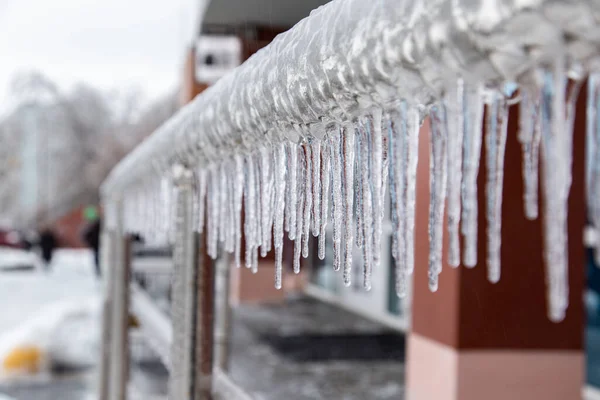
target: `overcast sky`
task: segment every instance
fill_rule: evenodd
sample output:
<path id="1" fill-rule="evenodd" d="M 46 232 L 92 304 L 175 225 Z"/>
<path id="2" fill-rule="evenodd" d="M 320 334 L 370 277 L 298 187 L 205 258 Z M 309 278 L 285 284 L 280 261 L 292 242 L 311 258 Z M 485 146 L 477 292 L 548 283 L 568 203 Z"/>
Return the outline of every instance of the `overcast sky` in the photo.
<path id="1" fill-rule="evenodd" d="M 102 89 L 116 89 L 131 85 L 139 86 L 150 98 L 166 93 L 177 85 L 181 77 L 181 69 L 186 47 L 193 36 L 198 0 L 0 0 L 0 101 L 11 101 L 6 97 L 7 87 L 13 74 L 20 70 L 36 69 L 46 74 L 64 88 L 82 80 Z"/>

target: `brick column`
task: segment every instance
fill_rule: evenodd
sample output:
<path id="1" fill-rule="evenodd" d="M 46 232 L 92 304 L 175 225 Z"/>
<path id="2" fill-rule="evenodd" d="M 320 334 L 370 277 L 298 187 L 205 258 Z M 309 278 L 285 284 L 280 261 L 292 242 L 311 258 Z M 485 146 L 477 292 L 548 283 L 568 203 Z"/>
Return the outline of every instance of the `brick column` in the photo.
<path id="1" fill-rule="evenodd" d="M 570 302 L 565 321 L 555 324 L 547 318 L 541 218 L 531 221 L 525 219 L 523 208 L 523 185 L 521 175 L 521 149 L 517 139 L 518 107 L 511 108 L 505 163 L 502 233 L 502 270 L 500 283 L 490 284 L 486 277 L 485 162 L 485 148 L 482 153 L 478 184 L 479 219 L 478 263 L 475 268 L 451 268 L 445 262 L 438 293 L 429 293 L 427 282 L 429 177 L 428 168 L 428 123 L 423 126 L 420 145 L 417 198 L 416 233 L 416 262 L 414 282 L 413 319 L 407 345 L 407 400 L 476 400 L 535 399 L 554 400 L 579 399 L 584 379 L 583 331 L 584 325 L 583 295 L 585 258 L 582 237 L 585 220 L 584 185 L 585 93 L 580 96 L 575 124 L 573 180 L 569 201 L 569 216 Z"/>

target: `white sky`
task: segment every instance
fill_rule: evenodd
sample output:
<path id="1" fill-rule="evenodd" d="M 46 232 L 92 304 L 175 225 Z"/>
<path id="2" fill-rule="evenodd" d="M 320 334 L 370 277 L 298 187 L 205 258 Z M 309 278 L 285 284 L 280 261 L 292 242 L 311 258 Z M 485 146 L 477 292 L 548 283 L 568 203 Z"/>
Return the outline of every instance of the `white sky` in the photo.
<path id="1" fill-rule="evenodd" d="M 195 30 L 198 0 L 0 0 L 0 102 L 10 102 L 6 95 L 8 83 L 16 71 L 35 69 L 41 71 L 63 87 L 68 87 L 77 82 L 85 82 L 101 89 L 119 89 L 130 85 L 137 86 L 150 98 L 166 93 L 178 84 L 182 76 L 181 69 L 186 47 L 191 41 Z"/>

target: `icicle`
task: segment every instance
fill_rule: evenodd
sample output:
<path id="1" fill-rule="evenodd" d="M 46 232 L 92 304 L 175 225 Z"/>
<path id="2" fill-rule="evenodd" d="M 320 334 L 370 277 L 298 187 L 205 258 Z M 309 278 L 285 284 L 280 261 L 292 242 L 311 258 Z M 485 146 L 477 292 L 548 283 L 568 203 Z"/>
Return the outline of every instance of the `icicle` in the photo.
<path id="1" fill-rule="evenodd" d="M 487 173 L 486 184 L 486 208 L 488 252 L 487 259 L 488 280 L 493 283 L 497 283 L 500 279 L 501 267 L 501 233 L 502 211 L 502 202 L 504 159 L 507 132 L 508 112 L 508 103 L 500 94 L 494 94 L 494 98 L 488 108 L 486 127 L 486 169 Z"/>
<path id="2" fill-rule="evenodd" d="M 313 236 L 317 237 L 319 234 L 321 226 L 321 200 L 320 196 L 321 192 L 321 181 L 320 177 L 321 169 L 321 146 L 320 141 L 316 140 L 311 144 L 312 167 L 311 165 L 312 175 L 312 196 L 313 206 L 311 215 L 312 231 Z"/>
<path id="3" fill-rule="evenodd" d="M 246 159 L 246 179 L 244 199 L 245 203 L 245 213 L 244 232 L 246 245 L 245 254 L 245 259 L 246 267 L 252 268 L 253 258 L 254 245 L 256 237 L 255 225 L 256 215 L 256 202 L 257 198 L 256 193 L 256 185 L 254 159 L 252 155 L 248 155 Z"/>
<path id="4" fill-rule="evenodd" d="M 309 242 L 310 236 L 311 214 L 313 207 L 313 203 L 312 194 L 314 189 L 312 183 L 313 174 L 312 169 L 312 160 L 311 145 L 307 143 L 302 145 L 304 160 L 304 176 L 303 174 L 304 182 L 304 206 L 302 228 L 302 257 L 307 258 L 309 254 Z"/>
<path id="5" fill-rule="evenodd" d="M 382 208 L 381 210 L 382 218 L 385 217 L 385 198 L 388 180 L 389 168 L 389 162 L 390 164 L 389 155 L 389 138 L 387 133 L 384 128 L 388 126 L 387 123 L 382 122 L 382 179 L 381 190 Z"/>
<path id="6" fill-rule="evenodd" d="M 342 161 L 341 148 L 340 131 L 339 129 L 331 135 L 331 170 L 333 183 L 332 188 L 333 233 L 333 241 L 334 259 L 333 266 L 335 271 L 339 270 L 341 266 L 341 236 L 343 212 L 342 182 L 341 178 L 342 170 Z"/>
<path id="7" fill-rule="evenodd" d="M 256 247 L 254 247 L 252 251 L 252 256 L 251 271 L 254 275 L 255 274 L 258 272 L 258 248 Z"/>
<path id="8" fill-rule="evenodd" d="M 226 187 L 226 211 L 225 218 L 227 226 L 226 231 L 226 237 L 225 248 L 228 253 L 234 253 L 236 232 L 235 207 L 234 191 L 235 179 L 235 168 L 230 170 L 224 168 L 224 172 L 223 176 L 227 178 Z"/>
<path id="9" fill-rule="evenodd" d="M 437 106 L 432 108 L 430 113 L 431 123 L 430 162 L 430 191 L 429 226 L 429 287 L 431 291 L 437 291 L 438 287 L 438 276 L 442 270 L 442 246 L 444 219 L 444 211 L 446 196 L 447 141 L 446 122 L 446 116 L 443 106 Z"/>
<path id="10" fill-rule="evenodd" d="M 343 156 L 343 176 L 345 187 L 344 195 L 345 197 L 345 215 L 344 219 L 345 233 L 345 258 L 343 274 L 344 284 L 349 287 L 351 283 L 351 273 L 353 257 L 353 232 L 354 228 L 352 223 L 354 194 L 353 190 L 354 186 L 354 167 L 355 135 L 354 128 L 350 126 L 342 130 Z"/>
<path id="11" fill-rule="evenodd" d="M 275 149 L 275 166 L 274 171 L 275 177 L 274 181 L 275 185 L 275 201 L 274 232 L 274 236 L 273 240 L 275 249 L 275 265 L 276 263 L 275 286 L 277 289 L 281 289 L 282 285 L 282 273 L 283 241 L 284 208 L 285 196 L 286 176 L 285 164 L 286 166 L 285 148 L 284 144 L 278 144 Z"/>
<path id="12" fill-rule="evenodd" d="M 260 207 L 261 229 L 261 239 L 260 243 L 261 249 L 261 257 L 265 257 L 270 249 L 271 245 L 272 226 L 270 225 L 270 221 L 272 196 L 271 163 L 271 152 L 268 148 L 264 147 L 260 151 L 259 165 L 260 177 Z"/>
<path id="13" fill-rule="evenodd" d="M 300 260 L 302 245 L 303 220 L 304 200 L 305 196 L 300 195 L 298 199 L 296 213 L 297 213 L 296 222 L 296 232 L 294 246 L 294 250 L 293 269 L 295 274 L 300 273 Z M 298 193 L 302 193 L 304 183 L 302 178 L 302 173 L 300 173 L 298 177 L 299 178 L 297 182 L 298 187 L 297 189 Z"/>
<path id="14" fill-rule="evenodd" d="M 320 174 L 321 190 L 319 195 L 320 199 L 320 208 L 321 206 L 319 225 L 318 254 L 319 259 L 323 260 L 325 258 L 326 240 L 326 227 L 328 219 L 329 190 L 330 174 L 330 154 L 331 150 L 327 140 L 324 145 L 320 147 L 321 155 Z"/>
<path id="15" fill-rule="evenodd" d="M 289 208 L 288 212 L 289 218 L 289 240 L 295 240 L 296 236 L 297 215 L 298 183 L 297 174 L 298 168 L 297 164 L 298 156 L 297 144 L 289 143 L 287 147 L 288 157 L 287 163 L 288 177 L 288 186 L 289 188 L 287 204 Z"/>
<path id="16" fill-rule="evenodd" d="M 218 188 L 218 201 L 217 199 L 218 216 L 216 221 L 218 226 L 218 238 L 221 243 L 225 243 L 226 229 L 226 217 L 227 211 L 226 188 L 227 182 L 226 175 L 224 169 L 223 162 L 217 169 L 217 179 L 216 183 Z M 215 249 L 215 256 L 217 254 Z"/>
<path id="17" fill-rule="evenodd" d="M 373 214 L 374 221 L 373 240 L 373 266 L 376 268 L 379 264 L 381 249 L 382 224 L 384 208 L 382 193 L 382 180 L 383 156 L 382 139 L 383 135 L 381 130 L 382 126 L 382 111 L 377 109 L 373 111 L 372 120 L 372 129 L 371 133 L 372 147 L 371 149 L 372 153 L 371 161 L 372 175 L 372 193 L 374 213 Z"/>
<path id="18" fill-rule="evenodd" d="M 373 208 L 370 171 L 370 144 L 371 142 L 369 130 L 364 125 L 359 128 L 360 133 L 359 138 L 360 143 L 359 147 L 361 154 L 360 156 L 362 165 L 361 172 L 362 192 L 363 196 L 362 201 L 362 209 L 363 241 L 363 257 L 364 261 L 363 280 L 363 285 L 369 291 L 371 287 L 371 276 L 373 265 L 373 239 L 374 235 L 373 220 Z"/>
<path id="19" fill-rule="evenodd" d="M 391 155 L 389 158 L 389 181 L 391 202 L 392 238 L 392 255 L 395 261 L 395 288 L 396 292 L 399 297 L 404 297 L 406 293 L 406 283 L 407 269 L 405 251 L 405 223 L 406 225 L 405 210 L 406 204 L 403 195 L 405 192 L 404 188 L 406 169 L 405 170 L 407 146 L 405 131 L 407 120 L 403 114 L 404 118 L 390 122 L 388 130 L 388 142 Z"/>
<path id="20" fill-rule="evenodd" d="M 464 83 L 462 79 L 458 79 L 456 86 L 450 89 L 446 95 L 444 103 L 448 119 L 447 154 L 448 160 L 448 183 L 447 226 L 449 242 L 448 259 L 448 265 L 455 267 L 460 266 L 460 248 L 459 231 L 461 212 L 462 159 L 464 123 Z"/>
<path id="21" fill-rule="evenodd" d="M 483 89 L 479 86 L 473 87 L 465 86 L 464 108 L 463 167 L 462 203 L 461 232 L 464 238 L 463 263 L 466 267 L 474 267 L 477 263 L 477 237 L 478 231 L 477 227 L 478 215 L 477 186 L 477 180 L 480 162 L 482 138 L 483 106 Z"/>
<path id="22" fill-rule="evenodd" d="M 414 270 L 414 239 L 415 217 L 416 187 L 418 158 L 419 150 L 419 136 L 420 126 L 418 109 L 414 107 L 409 107 L 404 100 L 401 104 L 402 119 L 406 120 L 404 138 L 405 145 L 403 162 L 404 176 L 404 184 L 403 201 L 405 205 L 404 212 L 405 214 L 404 231 L 404 255 L 407 274 L 412 274 Z"/>
<path id="23" fill-rule="evenodd" d="M 522 170 L 524 189 L 523 199 L 526 219 L 535 220 L 538 216 L 538 173 L 539 157 L 540 127 L 537 122 L 539 110 L 539 91 L 535 91 L 522 87 L 520 91 L 521 100 L 519 106 L 519 113 L 520 117 L 518 138 L 522 147 Z"/>
<path id="24" fill-rule="evenodd" d="M 241 232 L 242 226 L 241 227 L 242 215 L 241 217 L 242 209 L 243 192 L 244 184 L 244 173 L 243 158 L 238 154 L 234 157 L 235 167 L 234 190 L 234 204 L 235 226 L 235 243 L 234 254 L 235 264 L 237 268 L 241 268 L 241 240 L 242 236 Z"/>
<path id="25" fill-rule="evenodd" d="M 356 175 L 354 190 L 356 209 L 356 213 L 355 230 L 356 228 L 355 241 L 356 245 L 359 249 L 363 247 L 364 238 L 363 233 L 364 233 L 363 218 L 363 207 L 362 203 L 363 197 L 363 193 L 362 178 L 361 180 L 362 173 L 361 169 L 365 167 L 362 162 L 361 153 L 361 147 L 360 132 L 357 126 L 355 129 L 355 135 L 357 138 L 355 141 L 355 177 Z"/>
<path id="26" fill-rule="evenodd" d="M 542 79 L 541 117 L 542 135 L 542 147 L 544 210 L 544 234 L 545 244 L 544 255 L 547 272 L 549 312 L 550 319 L 554 321 L 561 321 L 564 317 L 567 306 L 568 292 L 567 204 L 571 178 L 570 161 L 572 155 L 567 153 L 570 149 L 569 143 L 573 139 L 568 137 L 570 132 L 565 129 L 565 93 L 567 80 L 565 75 L 563 59 L 558 59 L 551 70 L 541 71 Z"/>
<path id="27" fill-rule="evenodd" d="M 209 211 L 208 238 L 207 254 L 213 259 L 217 256 L 219 233 L 220 201 L 220 187 L 218 169 L 215 168 L 210 171 Z"/>

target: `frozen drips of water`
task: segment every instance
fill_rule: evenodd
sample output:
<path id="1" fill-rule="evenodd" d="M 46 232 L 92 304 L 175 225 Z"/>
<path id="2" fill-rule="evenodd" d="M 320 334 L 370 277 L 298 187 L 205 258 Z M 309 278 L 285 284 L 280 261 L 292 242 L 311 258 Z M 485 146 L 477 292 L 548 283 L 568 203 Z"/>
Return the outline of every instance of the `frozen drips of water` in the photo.
<path id="1" fill-rule="evenodd" d="M 446 199 L 447 171 L 447 144 L 446 113 L 442 104 L 432 107 L 430 114 L 431 125 L 430 148 L 430 199 L 429 222 L 429 268 L 428 272 L 429 282 L 429 287 L 431 291 L 437 291 L 438 287 L 438 276 L 442 271 L 442 247 L 444 215 L 444 211 Z"/>
<path id="2" fill-rule="evenodd" d="M 541 122 L 543 177 L 544 213 L 544 252 L 547 274 L 549 317 L 556 322 L 564 319 L 567 305 L 568 293 L 568 262 L 567 239 L 567 204 L 571 178 L 570 173 L 571 156 L 569 152 L 570 132 L 565 127 L 566 107 L 565 94 L 567 81 L 565 75 L 563 59 L 556 61 L 553 67 L 539 71 L 541 87 Z"/>
<path id="3" fill-rule="evenodd" d="M 311 149 L 311 145 L 307 143 L 302 145 L 303 153 L 303 160 L 304 170 L 303 175 L 304 183 L 303 187 L 304 193 L 304 207 L 302 217 L 302 256 L 307 259 L 309 252 L 310 227 L 311 225 L 311 216 L 313 209 L 313 199 L 312 195 L 313 191 L 313 184 L 312 180 L 313 176 L 312 168 L 313 160 Z"/>
<path id="4" fill-rule="evenodd" d="M 371 138 L 372 142 L 371 149 L 371 166 L 372 172 L 371 181 L 373 205 L 373 252 L 372 256 L 373 260 L 373 267 L 377 268 L 379 264 L 381 248 L 382 224 L 384 210 L 384 206 L 382 194 L 383 160 L 383 144 L 382 121 L 382 114 L 381 110 L 377 109 L 373 111 L 371 122 L 368 127 L 371 129 Z"/>
<path id="5" fill-rule="evenodd" d="M 344 196 L 344 209 L 345 213 L 344 217 L 345 247 L 345 257 L 343 273 L 343 278 L 345 286 L 350 286 L 351 282 L 352 257 L 354 241 L 353 237 L 354 229 L 353 223 L 354 197 L 354 175 L 355 131 L 354 126 L 346 127 L 342 130 L 343 164 Z"/>
<path id="6" fill-rule="evenodd" d="M 329 215 L 328 204 L 329 206 L 329 194 L 330 172 L 330 164 L 331 164 L 329 147 L 324 145 L 320 147 L 321 156 L 320 171 L 320 175 L 321 189 L 319 194 L 321 211 L 320 209 L 319 229 L 318 250 L 318 256 L 322 261 L 325 257 L 325 250 L 326 228 Z"/>
<path id="7" fill-rule="evenodd" d="M 462 198 L 461 232 L 463 236 L 464 245 L 463 250 L 463 264 L 467 267 L 474 267 L 477 263 L 477 236 L 478 204 L 477 195 L 478 191 L 477 180 L 479 171 L 481 154 L 484 100 L 482 86 L 465 85 L 463 106 L 465 117 L 463 118 L 464 126 L 463 135 Z"/>
<path id="8" fill-rule="evenodd" d="M 319 140 L 314 140 L 311 146 L 311 151 L 312 191 L 312 195 L 313 207 L 311 213 L 311 219 L 312 233 L 315 238 L 319 235 L 321 227 L 321 149 L 321 145 Z"/>
<path id="9" fill-rule="evenodd" d="M 487 237 L 488 248 L 487 261 L 488 280 L 493 283 L 497 283 L 500 278 L 501 234 L 502 200 L 504 161 L 507 134 L 508 112 L 508 105 L 506 99 L 500 93 L 493 93 L 487 112 L 485 140 L 486 146 L 486 170 L 487 174 L 486 185 L 486 203 Z"/>
<path id="10" fill-rule="evenodd" d="M 341 138 L 342 130 L 339 129 L 331 135 L 330 147 L 331 151 L 330 155 L 331 159 L 332 187 L 332 213 L 333 235 L 333 248 L 334 254 L 333 267 L 337 272 L 341 266 L 342 249 L 341 246 L 341 236 L 343 212 L 342 177 L 342 167 L 343 163 L 341 147 L 342 143 Z"/>
<path id="11" fill-rule="evenodd" d="M 283 229 L 284 221 L 284 216 L 286 179 L 286 157 L 284 144 L 275 145 L 275 166 L 274 170 L 275 196 L 275 209 L 273 233 L 274 236 L 273 240 L 275 249 L 275 271 L 275 285 L 277 289 L 281 289 L 282 285 L 282 263 L 283 253 L 284 233 Z"/>
<path id="12" fill-rule="evenodd" d="M 259 257 L 275 249 L 275 285 L 282 286 L 284 231 L 295 241 L 293 256 L 294 272 L 300 271 L 300 256 L 308 256 L 310 235 L 318 236 L 318 257 L 324 260 L 330 220 L 333 239 L 333 266 L 335 270 L 343 269 L 343 281 L 348 286 L 351 280 L 354 245 L 361 249 L 364 262 L 363 283 L 368 290 L 371 286 L 371 273 L 378 265 L 383 232 L 383 218 L 388 184 L 391 209 L 391 252 L 396 264 L 396 291 L 399 297 L 407 296 L 414 267 L 416 187 L 428 183 L 416 181 L 422 105 L 402 100 L 381 110 L 370 106 L 346 121 L 319 119 L 318 125 L 296 127 L 289 142 L 276 135 L 251 152 L 232 154 L 232 160 L 212 161 L 196 171 L 194 217 L 196 230 L 205 231 L 208 253 L 216 258 L 220 241 L 224 250 L 234 253 L 237 266 L 241 264 L 242 229 L 245 243 L 245 265 L 256 272 Z M 497 283 L 501 274 L 501 234 L 504 162 L 507 137 L 508 101 L 495 86 L 487 88 L 460 79 L 448 84 L 441 99 L 430 108 L 429 251 L 428 273 L 430 290 L 436 290 L 443 263 L 444 217 L 447 215 L 448 265 L 474 267 L 478 259 L 478 178 L 482 145 L 485 140 L 485 208 L 488 252 L 486 256 L 488 279 Z M 543 189 L 544 256 L 547 275 L 549 316 L 557 322 L 565 316 L 568 294 L 567 209 L 571 177 L 575 107 L 581 79 L 568 85 L 563 61 L 559 60 L 549 68 L 540 70 L 519 89 L 520 115 L 518 138 L 522 150 L 523 200 L 526 218 L 535 219 L 539 213 L 538 185 Z M 174 213 L 173 182 L 163 179 L 139 183 L 128 192 L 123 211 L 127 231 L 169 237 Z M 600 225 L 600 75 L 593 73 L 588 82 L 586 152 L 586 194 L 591 222 L 598 229 Z M 483 137 L 484 94 L 489 101 Z M 539 183 L 538 163 L 543 174 Z"/>
<path id="13" fill-rule="evenodd" d="M 365 126 L 361 124 L 359 127 L 359 144 L 357 153 L 361 154 L 360 155 L 362 167 L 361 172 L 362 199 L 361 203 L 363 236 L 363 259 L 364 263 L 363 284 L 366 289 L 371 289 L 371 275 L 374 261 L 373 252 L 373 241 L 374 233 L 373 220 L 374 216 L 371 183 L 372 178 L 370 173 L 371 146 L 370 130 Z"/>
<path id="14" fill-rule="evenodd" d="M 233 211 L 235 223 L 235 237 L 234 258 L 236 267 L 241 268 L 241 250 L 242 228 L 241 221 L 242 223 L 242 206 L 244 182 L 244 162 L 242 156 L 238 154 L 234 157 L 235 167 L 235 180 L 233 189 L 234 193 L 233 192 L 234 202 L 233 200 L 234 207 Z"/>
<path id="15" fill-rule="evenodd" d="M 449 239 L 448 252 L 448 264 L 454 267 L 458 267 L 460 263 L 460 250 L 459 229 L 461 213 L 462 160 L 464 129 L 464 82 L 460 78 L 455 86 L 451 86 L 446 94 L 444 101 L 444 105 L 447 113 L 447 127 L 448 187 L 447 216 L 448 220 L 447 225 Z"/>
<path id="16" fill-rule="evenodd" d="M 287 161 L 288 181 L 287 186 L 288 190 L 287 192 L 288 200 L 286 201 L 287 207 L 287 218 L 289 221 L 288 233 L 289 231 L 289 239 L 293 240 L 296 238 L 297 210 L 297 200 L 298 196 L 297 187 L 297 172 L 298 154 L 297 145 L 293 143 L 288 143 L 287 148 Z"/>
<path id="17" fill-rule="evenodd" d="M 523 196 L 525 215 L 527 218 L 532 220 L 538 218 L 538 193 L 539 147 L 541 134 L 539 120 L 540 95 L 539 90 L 526 87 L 520 88 L 520 96 L 519 113 L 520 117 L 518 138 L 521 144 L 522 150 L 522 169 L 524 192 Z"/>

